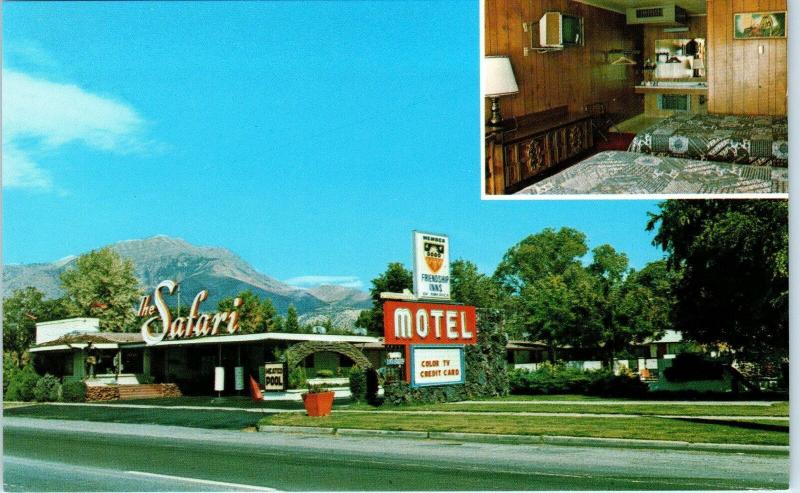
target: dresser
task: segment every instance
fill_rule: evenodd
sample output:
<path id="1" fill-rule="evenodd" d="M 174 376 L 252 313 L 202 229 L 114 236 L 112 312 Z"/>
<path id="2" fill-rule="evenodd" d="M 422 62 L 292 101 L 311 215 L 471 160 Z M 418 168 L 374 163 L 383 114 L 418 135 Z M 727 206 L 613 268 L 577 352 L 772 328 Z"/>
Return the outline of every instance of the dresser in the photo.
<path id="1" fill-rule="evenodd" d="M 592 125 L 590 115 L 583 113 L 571 113 L 566 106 L 504 121 L 504 130 L 486 134 L 486 194 L 507 194 L 515 192 L 536 181 L 539 176 L 564 164 L 576 161 L 588 155 L 594 146 Z"/>

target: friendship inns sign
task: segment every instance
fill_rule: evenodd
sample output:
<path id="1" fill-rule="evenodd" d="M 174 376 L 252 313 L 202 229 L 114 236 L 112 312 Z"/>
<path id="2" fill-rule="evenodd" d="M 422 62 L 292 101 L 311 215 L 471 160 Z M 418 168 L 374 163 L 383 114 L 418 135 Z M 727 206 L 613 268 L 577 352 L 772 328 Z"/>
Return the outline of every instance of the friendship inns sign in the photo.
<path id="1" fill-rule="evenodd" d="M 151 299 L 149 295 L 142 297 L 137 315 L 141 317 L 153 315 L 157 311 L 159 315 L 146 319 L 141 328 L 141 334 L 146 344 L 156 344 L 160 342 L 166 337 L 170 339 L 196 337 L 215 335 L 219 332 L 220 326 L 224 324 L 227 332 L 231 334 L 237 331 L 239 327 L 239 315 L 236 310 L 242 303 L 241 298 L 235 298 L 233 303 L 234 309 L 230 312 L 222 312 L 210 314 L 199 314 L 200 304 L 208 298 L 208 290 L 202 290 L 195 297 L 191 305 L 189 315 L 185 317 L 177 317 L 173 320 L 172 315 L 163 297 L 162 290 L 166 290 L 169 294 L 173 294 L 177 286 L 176 282 L 169 280 L 165 280 L 158 284 L 154 291 L 152 298 L 155 302 L 155 306 L 151 305 Z M 152 326 L 157 319 L 161 320 L 162 332 L 155 333 Z"/>
<path id="2" fill-rule="evenodd" d="M 414 267 L 414 291 L 419 299 L 437 299 L 450 300 L 449 250 L 448 237 L 444 235 L 413 231 Z"/>

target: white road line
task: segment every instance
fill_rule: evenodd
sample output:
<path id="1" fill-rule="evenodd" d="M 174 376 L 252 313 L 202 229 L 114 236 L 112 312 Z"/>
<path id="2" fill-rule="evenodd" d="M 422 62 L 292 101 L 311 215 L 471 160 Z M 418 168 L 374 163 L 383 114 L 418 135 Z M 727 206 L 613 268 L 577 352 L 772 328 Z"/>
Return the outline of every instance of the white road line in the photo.
<path id="1" fill-rule="evenodd" d="M 126 471 L 127 474 L 139 475 L 144 476 L 165 479 L 184 481 L 223 487 L 244 489 L 256 491 L 278 492 L 281 491 L 273 488 L 260 486 L 241 484 L 237 483 L 223 482 L 194 478 L 160 474 L 138 471 Z"/>

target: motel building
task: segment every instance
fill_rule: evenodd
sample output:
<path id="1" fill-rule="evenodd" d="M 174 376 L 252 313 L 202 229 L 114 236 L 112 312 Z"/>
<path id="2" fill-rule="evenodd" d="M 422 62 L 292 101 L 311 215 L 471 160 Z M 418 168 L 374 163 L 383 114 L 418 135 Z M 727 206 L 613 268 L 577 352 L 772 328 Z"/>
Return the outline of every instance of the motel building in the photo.
<path id="1" fill-rule="evenodd" d="M 142 323 L 138 333 L 102 332 L 97 318 L 77 318 L 37 323 L 35 344 L 30 350 L 36 370 L 69 380 L 85 380 L 88 400 L 186 395 L 244 395 L 256 385 L 265 391 L 286 391 L 290 372 L 297 367 L 304 368 L 306 376 L 328 386 L 348 386 L 349 369 L 355 366 L 381 369 L 386 379 L 404 379 L 413 387 L 420 387 L 464 384 L 466 375 L 465 346 L 477 344 L 477 324 L 476 307 L 454 303 L 450 300 L 449 243 L 445 235 L 414 231 L 413 235 L 414 255 L 414 293 L 380 293 L 384 301 L 384 337 L 274 332 L 241 334 L 238 327 L 241 299 L 235 298 L 231 312 L 203 313 L 200 306 L 209 296 L 205 289 L 196 294 L 187 316 L 173 317 L 166 300 L 177 291 L 177 283 L 171 280 L 161 281 L 151 294 L 143 297 L 136 311 Z M 615 373 L 626 367 L 637 371 L 643 379 L 657 380 L 683 345 L 680 332 L 669 331 L 662 338 L 631 346 L 628 352 L 633 358 L 614 361 Z M 534 341 L 509 341 L 506 346 L 508 367 L 534 370 L 550 358 L 546 344 Z M 574 367 L 587 370 L 601 369 L 598 348 L 577 348 L 561 346 L 555 349 L 559 359 Z"/>
<path id="2" fill-rule="evenodd" d="M 376 368 L 380 366 L 382 346 L 379 339 L 370 336 L 282 333 L 224 334 L 172 339 L 165 337 L 162 341 L 147 343 L 141 333 L 100 332 L 99 320 L 95 318 L 75 318 L 37 323 L 35 344 L 30 350 L 36 370 L 41 374 L 48 373 L 66 380 L 85 380 L 87 387 L 120 386 L 129 391 L 129 397 L 149 397 L 159 386 L 150 384 L 176 384 L 183 395 L 234 395 L 247 393 L 247 381 L 251 376 L 264 388 L 264 364 L 277 361 L 275 354 L 297 344 L 309 341 L 350 344 L 362 352 Z M 355 363 L 343 353 L 323 351 L 308 355 L 300 364 L 311 378 L 320 370 L 331 370 L 335 377 L 339 369 L 349 369 Z M 344 379 L 332 379 L 329 383 L 346 385 L 346 373 Z"/>

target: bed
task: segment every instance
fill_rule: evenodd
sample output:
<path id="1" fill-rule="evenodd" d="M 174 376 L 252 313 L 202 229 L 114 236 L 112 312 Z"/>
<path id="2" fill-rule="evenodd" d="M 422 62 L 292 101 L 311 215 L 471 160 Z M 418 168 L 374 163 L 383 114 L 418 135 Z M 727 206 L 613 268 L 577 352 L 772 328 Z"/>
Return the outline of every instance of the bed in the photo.
<path id="1" fill-rule="evenodd" d="M 638 133 L 627 149 L 632 152 L 704 160 L 728 162 L 758 166 L 788 167 L 788 141 L 787 118 L 774 116 L 745 116 L 698 114 L 676 114 Z"/>
<path id="2" fill-rule="evenodd" d="M 623 151 L 604 151 L 580 162 L 555 175 L 520 190 L 517 194 L 696 194 L 719 193 L 788 193 L 788 169 L 765 166 L 756 166 L 686 159 L 667 156 L 655 156 Z"/>

